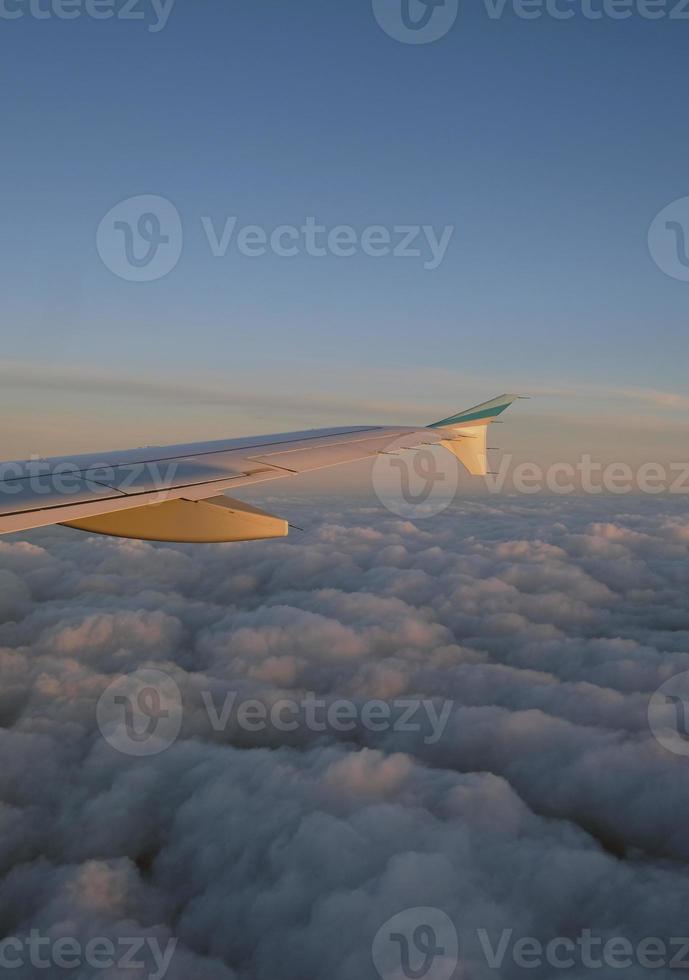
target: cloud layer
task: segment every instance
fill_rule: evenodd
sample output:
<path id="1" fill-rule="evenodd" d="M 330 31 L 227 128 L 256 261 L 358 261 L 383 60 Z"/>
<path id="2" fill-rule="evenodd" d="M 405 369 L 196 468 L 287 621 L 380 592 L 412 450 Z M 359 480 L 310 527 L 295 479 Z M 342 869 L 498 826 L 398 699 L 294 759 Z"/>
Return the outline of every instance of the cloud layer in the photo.
<path id="1" fill-rule="evenodd" d="M 178 940 L 168 978 L 365 980 L 375 975 L 370 946 L 382 923 L 404 909 L 429 906 L 446 911 L 461 936 L 459 977 L 552 976 L 506 961 L 497 975 L 476 942 L 476 929 L 549 939 L 593 930 L 600 937 L 673 937 L 686 935 L 689 784 L 686 759 L 669 752 L 651 736 L 646 719 L 649 696 L 665 680 L 689 668 L 689 519 L 678 501 L 568 499 L 463 502 L 440 516 L 414 526 L 372 506 L 329 500 L 316 509 L 294 500 L 289 517 L 311 529 L 286 541 L 196 548 L 99 539 L 56 528 L 0 541 L 0 873 L 0 925 L 4 934 L 27 936 L 32 928 L 52 936 L 143 936 Z M 440 738 L 430 744 L 421 731 L 351 731 L 247 731 L 233 718 L 219 731 L 210 724 L 203 696 L 219 706 L 230 691 L 268 703 L 312 693 L 325 701 L 418 698 L 452 702 L 452 712 Z M 108 745 L 96 724 L 96 704 L 112 679 L 144 667 L 163 668 L 179 686 L 184 706 L 180 736 L 165 751 L 135 759 Z M 13 971 L 17 978 L 52 975 L 29 965 Z M 623 975 L 642 978 L 648 972 L 635 964 Z M 138 975 L 113 967 L 103 978 Z M 605 967 L 596 976 L 621 975 Z"/>

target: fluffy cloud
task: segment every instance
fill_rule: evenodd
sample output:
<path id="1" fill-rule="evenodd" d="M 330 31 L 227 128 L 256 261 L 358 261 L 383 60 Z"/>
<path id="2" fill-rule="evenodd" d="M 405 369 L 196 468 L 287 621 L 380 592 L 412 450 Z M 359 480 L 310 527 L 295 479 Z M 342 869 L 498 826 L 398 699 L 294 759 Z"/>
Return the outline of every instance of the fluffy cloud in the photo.
<path id="1" fill-rule="evenodd" d="M 0 541 L 0 924 L 7 935 L 27 937 L 34 928 L 51 937 L 138 937 L 176 945 L 167 978 L 364 980 L 376 976 L 370 949 L 383 922 L 406 908 L 442 908 L 461 935 L 459 976 L 479 980 L 492 975 L 476 930 L 548 939 L 592 930 L 600 937 L 682 937 L 689 886 L 683 866 L 689 855 L 687 762 L 653 739 L 645 717 L 650 695 L 663 681 L 689 668 L 689 523 L 678 501 L 565 500 L 467 501 L 418 526 L 354 502 L 291 503 L 292 518 L 312 529 L 285 542 L 211 546 L 166 546 L 85 536 L 58 527 Z M 225 698 L 236 694 L 271 705 L 285 698 L 349 699 L 360 708 L 368 699 L 451 701 L 451 713 L 437 739 L 395 727 L 375 732 L 357 717 L 350 729 L 251 730 L 232 717 L 222 727 L 210 723 L 207 698 L 220 710 Z M 151 666 L 173 677 L 184 705 L 180 735 L 160 754 L 137 757 L 118 752 L 99 732 L 95 705 L 113 679 Z M 499 976 L 550 976 L 553 971 L 525 970 L 508 957 Z M 104 978 L 152 974 L 151 962 L 137 970 L 99 970 Z M 63 976 L 24 964 L 16 977 Z M 643 966 L 632 965 L 624 976 L 647 976 Z M 621 973 L 605 966 L 598 977 Z"/>

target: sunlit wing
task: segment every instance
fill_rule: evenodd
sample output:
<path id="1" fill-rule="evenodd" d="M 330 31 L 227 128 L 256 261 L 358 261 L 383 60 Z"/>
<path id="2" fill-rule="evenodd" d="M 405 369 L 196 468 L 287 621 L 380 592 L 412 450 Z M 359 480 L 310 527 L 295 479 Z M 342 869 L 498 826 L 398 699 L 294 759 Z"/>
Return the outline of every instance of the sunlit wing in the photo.
<path id="1" fill-rule="evenodd" d="M 441 444 L 455 454 L 475 476 L 486 472 L 486 428 L 518 395 L 505 395 L 426 427 L 363 426 L 314 430 L 257 437 L 46 459 L 0 463 L 0 535 L 58 523 L 95 533 L 150 540 L 204 542 L 247 540 L 285 536 L 288 522 L 223 494 L 246 485 L 281 478 L 371 457 L 402 441 L 409 449 L 425 444 Z"/>

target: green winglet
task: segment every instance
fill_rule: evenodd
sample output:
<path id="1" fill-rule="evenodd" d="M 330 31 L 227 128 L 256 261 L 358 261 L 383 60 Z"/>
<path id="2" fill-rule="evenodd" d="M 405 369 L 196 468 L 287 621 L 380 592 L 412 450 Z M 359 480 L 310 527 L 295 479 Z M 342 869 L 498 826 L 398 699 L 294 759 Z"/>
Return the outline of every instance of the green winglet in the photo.
<path id="1" fill-rule="evenodd" d="M 517 394 L 503 394 L 493 399 L 480 404 L 449 417 L 430 424 L 428 428 L 437 428 L 450 426 L 455 424 L 494 418 L 503 412 L 517 399 L 523 397 Z"/>

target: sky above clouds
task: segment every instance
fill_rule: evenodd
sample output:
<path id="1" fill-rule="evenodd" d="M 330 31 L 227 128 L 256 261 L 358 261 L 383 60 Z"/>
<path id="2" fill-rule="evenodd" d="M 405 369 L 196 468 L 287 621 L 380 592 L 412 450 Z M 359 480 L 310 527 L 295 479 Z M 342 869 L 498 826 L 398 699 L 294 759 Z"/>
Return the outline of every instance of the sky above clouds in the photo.
<path id="1" fill-rule="evenodd" d="M 463 501 L 431 520 L 412 524 L 373 505 L 295 499 L 282 503 L 306 531 L 283 542 L 194 548 L 95 538 L 56 527 L 1 541 L 0 674 L 2 835 L 0 917 L 3 933 L 24 937 L 32 926 L 53 937 L 137 936 L 178 942 L 167 977 L 361 980 L 376 976 L 370 956 L 375 934 L 392 915 L 420 905 L 443 910 L 460 934 L 460 976 L 473 980 L 493 977 L 476 942 L 476 929 L 487 929 L 494 944 L 503 929 L 544 939 L 582 934 L 628 938 L 684 936 L 687 899 L 686 760 L 653 738 L 647 720 L 649 698 L 658 686 L 689 667 L 687 589 L 689 530 L 684 507 L 676 500 Z M 445 727 L 434 741 L 426 731 L 372 731 L 361 722 L 348 732 L 248 730 L 232 719 L 215 731 L 204 708 L 204 691 L 217 707 L 233 691 L 269 704 L 309 692 L 328 701 L 415 698 L 452 703 Z M 113 678 L 148 667 L 165 671 L 178 686 L 184 707 L 179 734 L 157 755 L 135 757 L 116 750 L 98 730 L 96 705 Z M 508 957 L 500 977 L 553 975 L 519 969 Z M 14 972 L 24 980 L 45 974 L 28 968 Z M 640 979 L 649 973 L 635 965 L 623 975 Z"/>
<path id="2" fill-rule="evenodd" d="M 633 455 L 642 437 L 668 459 L 684 437 L 677 412 L 686 406 L 687 283 L 666 276 L 649 256 L 646 231 L 661 207 L 687 194 L 685 105 L 686 20 L 521 19 L 509 11 L 493 20 L 483 4 L 464 6 L 453 28 L 436 43 L 409 46 L 382 31 L 368 2 L 178 3 L 160 31 L 150 32 L 152 7 L 143 20 L 31 18 L 3 20 L 0 71 L 15 95 L 2 109 L 3 317 L 0 453 L 4 458 L 139 443 L 265 432 L 338 422 L 422 422 L 508 390 L 538 395 L 529 418 L 544 452 L 572 458 L 585 448 Z M 310 216 L 328 227 L 414 224 L 455 229 L 439 268 L 428 270 L 420 258 L 242 255 L 234 240 L 224 256 L 214 256 L 202 222 L 210 221 L 217 235 L 233 215 L 241 226 L 301 225 Z M 95 232 L 106 213 L 124 199 L 143 194 L 162 196 L 177 209 L 185 236 L 181 256 L 169 274 L 150 283 L 123 280 L 100 259 Z"/>

